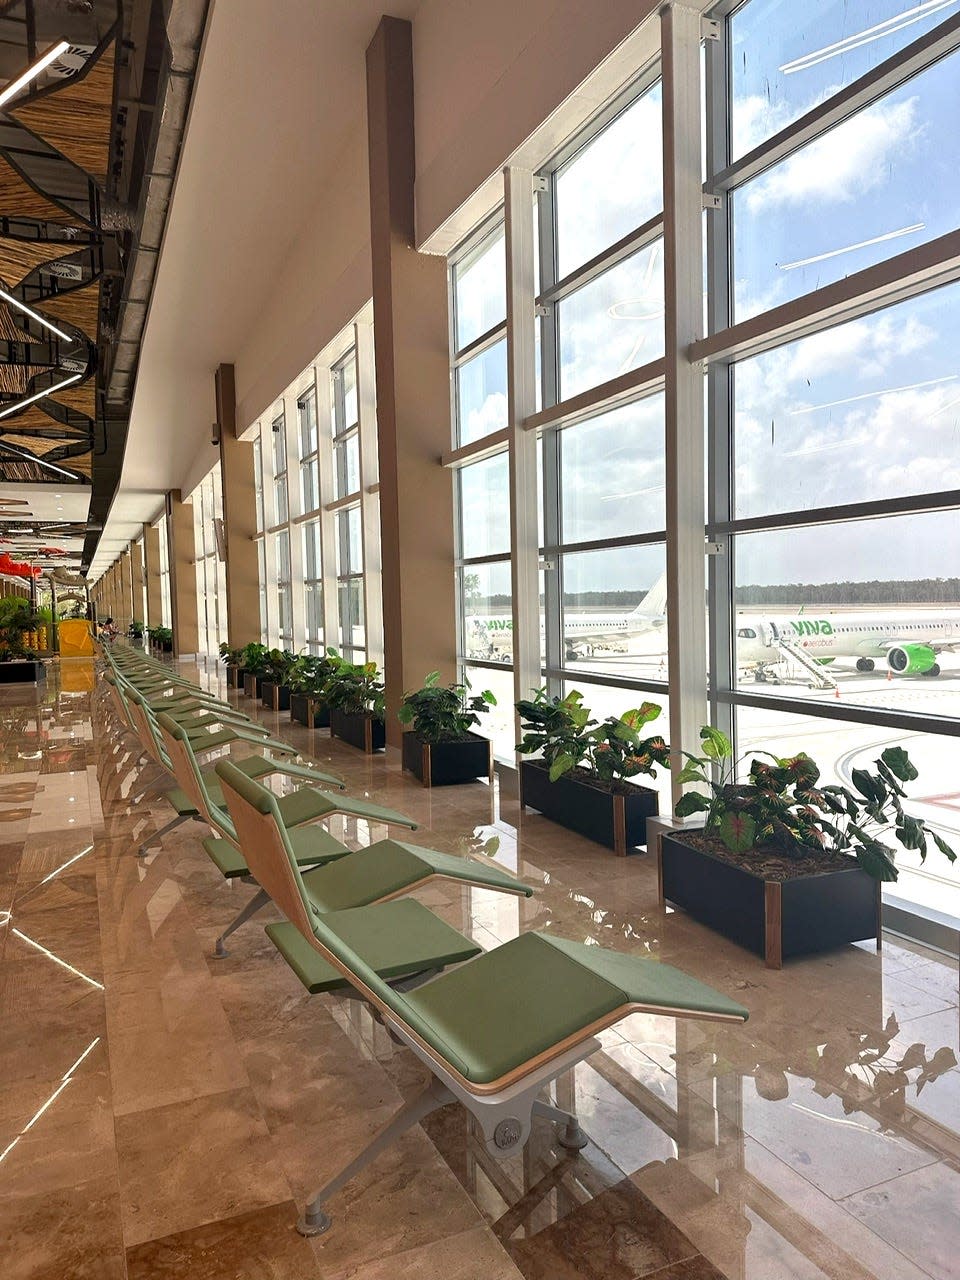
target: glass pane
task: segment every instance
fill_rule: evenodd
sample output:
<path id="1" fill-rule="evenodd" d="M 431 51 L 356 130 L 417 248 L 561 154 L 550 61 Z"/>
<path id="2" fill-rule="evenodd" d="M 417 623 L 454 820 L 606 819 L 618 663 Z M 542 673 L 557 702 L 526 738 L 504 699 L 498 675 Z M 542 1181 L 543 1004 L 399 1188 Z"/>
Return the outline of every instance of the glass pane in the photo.
<path id="1" fill-rule="evenodd" d="M 277 573 L 278 582 L 290 584 L 291 579 L 290 554 L 289 532 L 283 531 L 276 536 Z"/>
<path id="2" fill-rule="evenodd" d="M 456 379 L 459 435 L 459 444 L 466 444 L 507 426 L 508 419 L 507 382 L 507 346 L 505 339 L 486 349 L 466 363 L 456 368 L 455 375 Z"/>
<path id="3" fill-rule="evenodd" d="M 323 643 L 322 595 L 322 588 L 320 582 L 307 582 L 304 589 L 305 609 L 305 634 L 308 642 Z"/>
<path id="4" fill-rule="evenodd" d="M 662 152 L 661 87 L 659 82 L 638 98 L 557 173 L 556 186 L 558 275 L 560 279 L 662 211 Z"/>
<path id="5" fill-rule="evenodd" d="M 314 521 L 303 525 L 304 569 L 305 580 L 319 579 L 322 575 L 320 551 L 320 528 L 319 521 Z"/>
<path id="6" fill-rule="evenodd" d="M 344 576 L 350 573 L 362 572 L 363 564 L 362 556 L 361 519 L 360 507 L 356 506 L 337 513 L 338 541 L 338 575 Z"/>
<path id="7" fill-rule="evenodd" d="M 318 506 L 319 500 L 318 465 L 316 457 L 301 465 L 301 477 L 303 508 L 304 512 L 312 511 Z"/>
<path id="8" fill-rule="evenodd" d="M 510 551 L 509 457 L 504 453 L 460 469 L 459 476 L 461 520 L 461 556 L 465 558 L 506 553 Z"/>
<path id="9" fill-rule="evenodd" d="M 565 542 L 590 541 L 664 529 L 665 522 L 664 457 L 664 398 L 658 394 L 565 429 L 560 433 L 562 537 Z"/>
<path id="10" fill-rule="evenodd" d="M 665 546 L 657 544 L 564 555 L 561 559 L 562 587 L 562 623 L 565 667 L 646 680 L 666 679 L 667 649 L 665 570 Z"/>
<path id="11" fill-rule="evenodd" d="M 509 665 L 512 661 L 512 597 L 510 563 L 506 561 L 501 563 L 467 566 L 459 570 L 463 621 L 463 657 L 502 663 Z"/>
<path id="12" fill-rule="evenodd" d="M 287 487 L 286 475 L 284 474 L 274 480 L 274 497 L 275 523 L 280 524 L 285 522 L 288 518 Z"/>
<path id="13" fill-rule="evenodd" d="M 739 686 L 828 703 L 841 696 L 846 703 L 960 717 L 960 585 L 957 550 L 960 545 L 960 510 L 741 535 L 736 540 L 737 669 Z"/>
<path id="14" fill-rule="evenodd" d="M 939 62 L 878 103 L 853 116 L 738 190 L 734 196 L 735 318 L 739 320 L 856 272 L 956 228 L 956 174 L 960 165 L 960 133 L 956 128 L 957 83 L 960 61 L 957 55 Z"/>
<path id="15" fill-rule="evenodd" d="M 258 436 L 254 443 L 254 476 L 256 507 L 256 526 L 258 532 L 262 532 L 264 527 L 263 467 L 262 439 Z"/>
<path id="16" fill-rule="evenodd" d="M 664 306 L 662 241 L 657 241 L 604 273 L 562 301 L 558 309 L 560 360 L 560 398 L 565 399 L 664 355 Z"/>
<path id="17" fill-rule="evenodd" d="M 454 292 L 456 323 L 456 349 L 460 350 L 506 318 L 505 275 L 505 252 L 504 229 L 502 224 L 454 267 Z"/>
<path id="18" fill-rule="evenodd" d="M 955 335 L 960 327 L 960 286 L 949 286 L 739 363 L 735 370 L 736 512 L 742 517 L 960 488 L 960 374 L 957 370 Z"/>
<path id="19" fill-rule="evenodd" d="M 266 552 L 264 539 L 260 538 L 258 542 L 258 559 L 261 637 L 265 638 L 267 634 L 267 599 L 266 576 Z"/>
<path id="20" fill-rule="evenodd" d="M 305 458 L 318 450 L 318 439 L 316 397 L 316 393 L 312 391 L 298 401 L 299 426 L 300 430 L 300 450 L 301 458 Z"/>
<path id="21" fill-rule="evenodd" d="M 464 675 L 475 693 L 490 689 L 497 701 L 487 714 L 483 715 L 479 726 L 475 726 L 474 731 L 492 741 L 495 756 L 501 759 L 513 761 L 515 754 L 516 735 L 515 730 L 513 673 L 511 668 L 493 669 L 465 666 Z"/>
<path id="22" fill-rule="evenodd" d="M 354 578 L 339 584 L 338 588 L 340 619 L 340 642 L 343 647 L 365 647 L 365 639 L 363 604 L 363 578 Z"/>
<path id="23" fill-rule="evenodd" d="M 347 430 L 358 422 L 357 371 L 355 353 L 352 353 L 341 367 L 342 377 L 343 411 L 343 419 L 339 430 Z"/>
<path id="24" fill-rule="evenodd" d="M 272 423 L 271 434 L 273 457 L 273 472 L 275 477 L 280 475 L 286 471 L 286 447 L 284 419 L 282 415 Z"/>
<path id="25" fill-rule="evenodd" d="M 359 464 L 359 436 L 355 434 L 335 446 L 336 497 L 340 498 L 358 492 L 360 487 Z"/>
<path id="26" fill-rule="evenodd" d="M 930 824 L 948 843 L 957 846 L 955 739 L 798 714 L 743 707 L 736 709 L 738 749 L 746 773 L 751 753 L 765 750 L 782 757 L 803 750 L 819 764 L 823 782 L 851 786 L 854 768 L 876 769 L 874 763 L 886 746 L 903 746 L 920 776 L 907 786 L 906 811 Z M 895 850 L 900 879 L 883 886 L 884 894 L 960 918 L 960 863 L 952 865 L 933 847 L 922 865 L 916 852 L 903 850 L 890 830 L 882 837 Z"/>
<path id="27" fill-rule="evenodd" d="M 839 3 L 835 0 L 807 0 L 801 7 L 789 0 L 752 0 L 738 9 L 730 18 L 732 156 L 738 158 L 957 11 L 958 0 L 857 0 L 856 4 Z"/>

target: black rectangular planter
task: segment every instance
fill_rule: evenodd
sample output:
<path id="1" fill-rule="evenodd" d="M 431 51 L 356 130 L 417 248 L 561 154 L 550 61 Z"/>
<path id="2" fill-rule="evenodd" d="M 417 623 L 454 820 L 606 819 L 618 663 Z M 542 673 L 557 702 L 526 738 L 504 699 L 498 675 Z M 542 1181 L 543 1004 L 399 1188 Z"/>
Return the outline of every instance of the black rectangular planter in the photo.
<path id="1" fill-rule="evenodd" d="M 362 714 L 351 714 L 330 708 L 330 727 L 332 735 L 369 754 L 377 750 L 385 749 L 385 725 L 383 719 L 375 719 L 371 716 Z"/>
<path id="2" fill-rule="evenodd" d="M 632 785 L 628 795 L 613 794 L 567 774 L 552 784 L 547 766 L 537 761 L 520 761 L 521 804 L 538 810 L 546 817 L 613 850 L 622 857 L 646 843 L 646 819 L 658 815 L 658 794 L 650 788 Z"/>
<path id="3" fill-rule="evenodd" d="M 484 777 L 490 778 L 492 771 L 492 749 L 490 741 L 471 732 L 466 740 L 448 741 L 433 744 L 422 742 L 414 732 L 403 734 L 402 745 L 402 766 L 416 775 L 426 787 L 465 783 Z"/>
<path id="4" fill-rule="evenodd" d="M 226 667 L 226 676 L 227 686 L 231 688 L 238 688 L 241 684 L 240 674 L 241 669 L 238 665 L 228 664 Z"/>
<path id="5" fill-rule="evenodd" d="M 291 719 L 308 727 L 317 728 L 328 728 L 330 724 L 330 711 L 328 706 L 309 695 L 291 692 L 289 703 Z"/>
<path id="6" fill-rule="evenodd" d="M 246 696 L 257 698 L 261 697 L 262 680 L 262 676 L 251 672 L 244 672 L 243 677 L 243 691 Z"/>
<path id="7" fill-rule="evenodd" d="M 45 669 L 42 663 L 25 659 L 0 662 L 0 684 L 15 683 L 37 683 L 45 678 Z"/>
<path id="8" fill-rule="evenodd" d="M 875 938 L 880 943 L 881 885 L 853 862 L 849 869 L 830 871 L 783 881 L 770 881 L 687 844 L 666 832 L 660 838 L 658 854 L 658 880 L 661 902 L 670 902 L 738 944 L 764 957 L 768 968 L 781 968 L 784 959 L 829 950 L 849 943 Z"/>
<path id="9" fill-rule="evenodd" d="M 290 690 L 288 686 L 279 685 L 267 680 L 262 680 L 260 691 L 262 705 L 274 711 L 282 711 L 289 710 L 290 702 Z"/>

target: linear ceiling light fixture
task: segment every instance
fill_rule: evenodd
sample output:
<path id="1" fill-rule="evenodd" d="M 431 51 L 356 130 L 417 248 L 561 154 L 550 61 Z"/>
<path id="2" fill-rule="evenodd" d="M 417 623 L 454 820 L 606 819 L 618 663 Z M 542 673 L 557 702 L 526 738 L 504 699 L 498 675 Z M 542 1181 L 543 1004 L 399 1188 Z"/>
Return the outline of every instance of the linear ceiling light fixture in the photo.
<path id="1" fill-rule="evenodd" d="M 53 393 L 79 380 L 84 374 L 77 373 L 52 386 L 7 406 L 0 411 L 0 420 L 24 407 Z"/>
<path id="2" fill-rule="evenodd" d="M 72 344 L 74 339 L 40 314 L 32 309 L 19 299 L 0 288 L 0 299 L 4 300 L 7 304 L 25 314 L 60 337 L 66 344 Z"/>
<path id="3" fill-rule="evenodd" d="M 72 480 L 76 479 L 75 474 L 40 457 L 35 457 L 11 444 L 4 439 L 0 443 L 0 448 L 5 450 L 16 458 L 28 462 L 35 463 Z"/>
<path id="4" fill-rule="evenodd" d="M 53 46 L 15 80 L 9 83 L 0 93 L 0 107 L 2 107 L 42 73 L 47 67 L 70 48 L 69 41 L 61 40 Z"/>

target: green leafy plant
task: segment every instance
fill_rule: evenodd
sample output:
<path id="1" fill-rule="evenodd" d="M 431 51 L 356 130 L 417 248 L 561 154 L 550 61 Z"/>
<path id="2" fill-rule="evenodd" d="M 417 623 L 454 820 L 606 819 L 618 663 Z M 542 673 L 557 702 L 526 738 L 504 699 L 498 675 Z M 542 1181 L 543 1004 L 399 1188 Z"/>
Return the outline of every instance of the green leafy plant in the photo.
<path id="1" fill-rule="evenodd" d="M 267 682 L 280 686 L 285 686 L 296 657 L 292 652 L 278 649 L 270 649 L 267 654 L 261 674 Z"/>
<path id="2" fill-rule="evenodd" d="M 730 852 L 743 853 L 764 847 L 793 857 L 851 855 L 875 879 L 894 882 L 898 876 L 894 850 L 880 838 L 891 830 L 905 848 L 918 851 L 922 862 L 926 858 L 929 839 L 952 863 L 957 856 L 950 846 L 921 820 L 905 812 L 902 801 L 906 794 L 902 784 L 917 779 L 918 772 L 903 747 L 887 747 L 874 762 L 875 772 L 860 767 L 851 771 L 852 789 L 837 784 L 819 785 L 820 769 L 812 758 L 802 752 L 792 757 L 751 758 L 746 783 L 737 782 L 738 766 L 729 737 L 711 726 L 704 726 L 700 733 L 703 755 L 684 753 L 687 761 L 677 778 L 681 784 L 698 783 L 708 790 L 684 793 L 674 811 L 680 818 L 704 813 L 704 834 L 718 838 Z"/>
<path id="3" fill-rule="evenodd" d="M 376 663 L 354 664 L 345 661 L 330 676 L 323 689 L 323 697 L 330 707 L 348 715 L 368 715 L 374 718 L 382 719 L 385 713 L 384 688 Z"/>
<path id="4" fill-rule="evenodd" d="M 414 734 L 424 742 L 432 744 L 444 741 L 457 741 L 467 738 L 473 726 L 480 724 L 480 716 L 497 703 L 492 691 L 486 690 L 477 695 L 471 695 L 469 681 L 440 685 L 439 671 L 427 674 L 421 689 L 405 694 L 397 717 L 403 725 L 412 725 Z"/>
<path id="5" fill-rule="evenodd" d="M 130 622 L 128 630 L 129 637 L 133 639 L 142 639 L 144 632 L 144 626 L 142 622 L 136 619 Z"/>
<path id="6" fill-rule="evenodd" d="M 640 729 L 661 715 L 661 708 L 656 704 L 645 702 L 640 707 L 598 722 L 592 718 L 580 692 L 573 690 L 563 698 L 552 697 L 542 687 L 531 699 L 516 703 L 524 735 L 516 750 L 523 755 L 540 754 L 549 771 L 550 780 L 555 781 L 573 769 L 583 769 L 611 788 L 641 774 L 655 776 L 655 766 L 669 764 L 669 748 L 661 735 L 643 739 Z"/>
<path id="7" fill-rule="evenodd" d="M 264 672 L 268 658 L 269 650 L 266 645 L 258 642 L 250 642 L 240 650 L 241 658 L 241 664 L 245 671 L 259 676 Z"/>
<path id="8" fill-rule="evenodd" d="M 233 648 L 225 642 L 220 644 L 219 649 L 219 658 L 225 665 L 232 666 L 240 666 L 242 662 L 243 651 L 242 648 Z"/>
<path id="9" fill-rule="evenodd" d="M 173 633 L 171 628 L 163 626 L 155 626 L 147 628 L 147 633 L 150 639 L 166 651 L 172 650 Z"/>
<path id="10" fill-rule="evenodd" d="M 323 699 L 327 684 L 333 675 L 343 667 L 351 665 L 337 653 L 335 649 L 329 648 L 323 656 L 303 654 L 296 657 L 291 666 L 287 681 L 292 692 L 312 698 Z"/>

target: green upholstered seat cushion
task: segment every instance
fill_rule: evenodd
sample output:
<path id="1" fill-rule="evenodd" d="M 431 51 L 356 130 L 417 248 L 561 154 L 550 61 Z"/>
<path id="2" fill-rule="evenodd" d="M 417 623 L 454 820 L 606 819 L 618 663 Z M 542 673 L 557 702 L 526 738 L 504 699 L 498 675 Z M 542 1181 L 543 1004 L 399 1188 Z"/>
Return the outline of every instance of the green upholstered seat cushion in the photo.
<path id="1" fill-rule="evenodd" d="M 688 1012 L 746 1017 L 746 1009 L 666 965 L 529 932 L 404 996 L 389 989 L 351 948 L 334 915 L 315 918 L 315 934 L 416 1033 L 465 1078 L 479 1084 L 493 1082 L 570 1037 L 585 1034 L 586 1028 L 632 1002 Z M 383 906 L 364 907 L 374 921 Z"/>
<path id="2" fill-rule="evenodd" d="M 495 864 L 449 855 L 391 839 L 386 839 L 354 852 L 348 858 L 304 876 L 303 883 L 315 908 L 321 912 L 333 911 L 374 902 L 409 888 L 433 874 L 445 875 L 471 883 L 523 893 L 528 896 L 533 892 Z"/>
<path id="3" fill-rule="evenodd" d="M 185 791 L 179 787 L 173 787 L 163 792 L 165 798 L 172 806 L 179 816 L 199 814 L 197 808 Z"/>
<path id="4" fill-rule="evenodd" d="M 336 928 L 352 947 L 382 979 L 391 980 L 458 963 L 477 955 L 480 948 L 437 917 L 424 906 L 411 898 L 385 904 L 374 922 L 366 911 L 344 911 L 335 913 Z M 338 970 L 319 954 L 291 923 L 266 925 L 266 933 L 311 994 L 348 986 Z"/>
<path id="5" fill-rule="evenodd" d="M 350 852 L 345 846 L 322 828 L 307 826 L 289 833 L 289 842 L 298 865 L 312 867 L 343 858 Z M 226 879 L 250 874 L 249 868 L 241 852 L 232 841 L 221 837 L 208 837 L 202 841 L 202 847 Z"/>
<path id="6" fill-rule="evenodd" d="M 373 821 L 395 823 L 415 827 L 415 823 L 397 812 L 369 802 L 323 792 L 305 787 L 277 799 L 277 809 L 285 826 L 292 827 L 337 813 L 363 818 Z"/>

